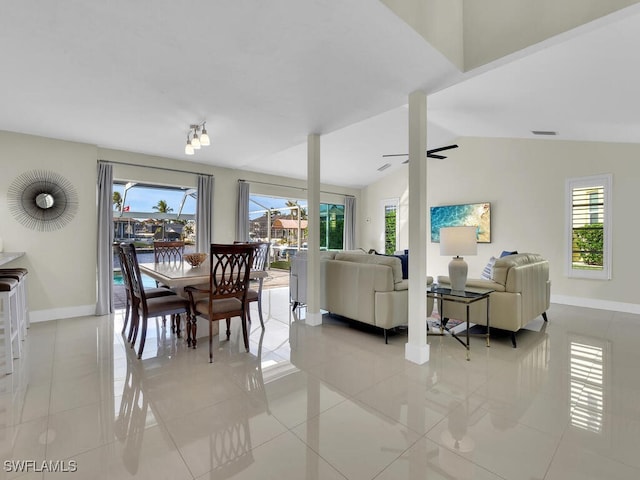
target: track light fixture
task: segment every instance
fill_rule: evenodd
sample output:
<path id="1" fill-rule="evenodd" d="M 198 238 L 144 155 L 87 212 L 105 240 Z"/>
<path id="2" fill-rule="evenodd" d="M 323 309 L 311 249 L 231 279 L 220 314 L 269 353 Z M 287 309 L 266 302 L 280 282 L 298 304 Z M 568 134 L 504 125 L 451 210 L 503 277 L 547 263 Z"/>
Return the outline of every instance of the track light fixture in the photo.
<path id="1" fill-rule="evenodd" d="M 185 146 L 185 155 L 194 155 L 195 151 L 201 148 L 201 146 L 210 146 L 210 139 L 207 133 L 206 128 L 206 121 L 201 124 L 191 124 L 187 137 L 187 142 Z M 199 132 L 201 132 L 199 136 Z"/>

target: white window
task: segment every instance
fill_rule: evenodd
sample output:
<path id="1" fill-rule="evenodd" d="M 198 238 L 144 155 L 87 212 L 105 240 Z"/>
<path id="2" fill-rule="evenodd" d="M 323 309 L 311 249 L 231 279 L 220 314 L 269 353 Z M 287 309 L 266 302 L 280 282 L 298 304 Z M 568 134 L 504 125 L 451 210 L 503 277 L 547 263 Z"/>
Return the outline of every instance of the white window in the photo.
<path id="1" fill-rule="evenodd" d="M 389 255 L 394 254 L 397 249 L 398 230 L 399 226 L 398 211 L 399 199 L 387 199 L 382 202 L 383 206 L 383 225 L 384 229 L 383 236 L 384 240 L 383 249 L 383 253 Z"/>
<path id="2" fill-rule="evenodd" d="M 578 278 L 604 279 L 609 280 L 611 276 L 611 201 L 612 177 L 610 174 L 567 179 L 566 190 L 567 220 L 567 271 L 569 277 Z"/>

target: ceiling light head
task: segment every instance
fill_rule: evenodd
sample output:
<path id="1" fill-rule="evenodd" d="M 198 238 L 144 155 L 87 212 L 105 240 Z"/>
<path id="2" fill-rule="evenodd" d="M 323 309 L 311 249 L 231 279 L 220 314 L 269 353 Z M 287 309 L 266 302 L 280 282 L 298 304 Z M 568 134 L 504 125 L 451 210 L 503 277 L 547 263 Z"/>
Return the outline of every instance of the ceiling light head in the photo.
<path id="1" fill-rule="evenodd" d="M 196 149 L 196 150 L 201 148 L 201 144 L 198 136 L 196 132 L 194 132 L 193 137 L 191 141 L 191 143 L 194 149 Z"/>
<path id="2" fill-rule="evenodd" d="M 190 139 L 189 140 L 189 136 L 187 139 L 187 143 L 185 147 L 185 154 L 188 155 L 194 155 L 194 149 Z"/>
<path id="3" fill-rule="evenodd" d="M 202 128 L 202 133 L 200 137 L 200 144 L 203 146 L 209 146 L 210 144 L 210 139 L 207 133 L 206 126 L 206 122 L 204 122 Z"/>

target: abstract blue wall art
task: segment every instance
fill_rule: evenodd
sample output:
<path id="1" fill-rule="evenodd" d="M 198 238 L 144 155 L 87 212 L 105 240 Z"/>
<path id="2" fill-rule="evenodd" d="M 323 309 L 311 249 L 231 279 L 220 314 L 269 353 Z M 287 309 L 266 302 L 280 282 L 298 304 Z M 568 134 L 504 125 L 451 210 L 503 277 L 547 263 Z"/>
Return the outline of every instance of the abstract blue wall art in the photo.
<path id="1" fill-rule="evenodd" d="M 442 206 L 435 206 L 430 208 L 431 241 L 438 244 L 440 240 L 440 228 L 456 226 L 477 226 L 477 239 L 478 243 L 491 243 L 490 231 L 491 221 L 491 203 L 480 203 Z"/>

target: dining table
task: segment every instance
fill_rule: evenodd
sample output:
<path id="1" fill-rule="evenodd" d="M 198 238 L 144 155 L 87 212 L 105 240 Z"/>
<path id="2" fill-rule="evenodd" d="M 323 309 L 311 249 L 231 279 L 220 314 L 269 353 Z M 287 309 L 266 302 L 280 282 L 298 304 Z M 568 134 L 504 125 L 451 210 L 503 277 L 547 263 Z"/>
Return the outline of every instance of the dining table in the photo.
<path id="1" fill-rule="evenodd" d="M 188 296 L 184 289 L 188 286 L 200 286 L 200 288 L 208 288 L 210 272 L 210 262 L 208 258 L 201 264 L 197 266 L 192 266 L 184 260 L 173 262 L 158 262 L 140 263 L 139 268 L 141 273 L 150 277 L 155 280 L 160 284 L 165 285 L 173 289 L 179 295 L 186 297 Z M 267 277 L 268 273 L 263 270 L 254 270 L 252 269 L 250 273 L 250 280 L 256 280 Z M 204 332 L 208 337 L 208 325 L 205 320 L 198 318 L 197 322 L 196 332 Z M 187 328 L 187 341 L 190 346 L 192 341 L 191 336 L 191 329 Z M 219 333 L 218 322 L 214 322 L 213 329 L 214 336 Z M 195 346 L 196 341 L 194 337 L 193 342 Z"/>

